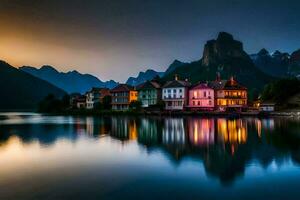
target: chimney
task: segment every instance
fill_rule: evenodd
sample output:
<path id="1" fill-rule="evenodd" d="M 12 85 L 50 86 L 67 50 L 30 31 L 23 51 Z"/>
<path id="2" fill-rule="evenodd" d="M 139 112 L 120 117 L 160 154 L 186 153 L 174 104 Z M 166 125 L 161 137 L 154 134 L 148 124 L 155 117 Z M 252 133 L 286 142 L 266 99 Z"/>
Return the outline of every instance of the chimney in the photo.
<path id="1" fill-rule="evenodd" d="M 175 80 L 178 81 L 178 76 L 179 75 L 175 74 Z"/>
<path id="2" fill-rule="evenodd" d="M 234 85 L 234 77 L 232 75 L 230 78 L 230 84 L 233 85 Z"/>
<path id="3" fill-rule="evenodd" d="M 216 81 L 220 82 L 221 81 L 221 77 L 220 72 L 217 72 L 216 75 Z"/>

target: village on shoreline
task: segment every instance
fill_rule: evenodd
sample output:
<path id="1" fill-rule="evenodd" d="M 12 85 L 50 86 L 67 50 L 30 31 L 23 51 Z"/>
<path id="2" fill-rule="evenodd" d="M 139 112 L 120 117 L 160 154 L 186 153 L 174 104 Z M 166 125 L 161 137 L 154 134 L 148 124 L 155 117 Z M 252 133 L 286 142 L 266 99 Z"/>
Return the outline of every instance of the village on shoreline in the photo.
<path id="1" fill-rule="evenodd" d="M 264 102 L 257 100 L 249 103 L 248 98 L 248 88 L 240 84 L 233 76 L 226 80 L 222 80 L 220 74 L 217 74 L 215 81 L 202 81 L 193 85 L 187 80 L 180 80 L 176 74 L 174 80 L 163 83 L 159 77 L 158 77 L 134 87 L 126 84 L 120 84 L 111 90 L 107 88 L 93 88 L 83 95 L 79 94 L 71 94 L 69 101 L 70 102 L 69 109 L 62 113 L 66 114 L 77 114 L 81 115 L 90 114 L 139 114 L 162 115 L 199 115 L 234 116 L 277 115 L 285 115 L 276 111 L 276 104 L 272 102 Z"/>

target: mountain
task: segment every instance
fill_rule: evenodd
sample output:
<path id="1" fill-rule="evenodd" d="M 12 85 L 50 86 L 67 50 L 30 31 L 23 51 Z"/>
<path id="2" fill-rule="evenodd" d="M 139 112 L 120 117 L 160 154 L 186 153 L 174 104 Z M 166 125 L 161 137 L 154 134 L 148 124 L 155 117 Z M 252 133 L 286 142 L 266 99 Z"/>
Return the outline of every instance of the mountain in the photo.
<path id="1" fill-rule="evenodd" d="M 66 94 L 63 90 L 45 81 L 33 76 L 18 69 L 13 67 L 4 61 L 0 61 L 0 76 L 1 94 L 2 98 L 0 100 L 0 109 L 6 109 L 4 110 L 13 109 L 32 109 L 36 108 L 39 101 L 49 94 L 52 94 L 58 97 L 61 97 Z"/>
<path id="2" fill-rule="evenodd" d="M 290 75 L 298 77 L 300 80 L 300 49 L 298 50 L 293 52 L 290 57 L 290 63 L 288 72 Z"/>
<path id="3" fill-rule="evenodd" d="M 277 50 L 272 55 L 265 49 L 261 49 L 257 54 L 253 54 L 250 56 L 252 59 L 256 67 L 260 69 L 262 71 L 270 75 L 277 77 L 283 77 L 288 76 L 288 70 L 290 61 L 289 60 L 290 55 L 287 53 L 281 53 L 281 52 Z"/>
<path id="4" fill-rule="evenodd" d="M 184 65 L 189 63 L 185 63 L 180 61 L 176 59 L 176 61 L 175 59 L 167 69 L 165 73 L 166 74 L 168 74 L 172 72 L 179 67 L 183 66 Z"/>
<path id="5" fill-rule="evenodd" d="M 168 74 L 163 78 L 167 80 L 173 79 L 175 74 L 178 74 L 181 79 L 189 78 L 192 83 L 195 83 L 201 80 L 215 80 L 217 73 L 220 73 L 222 79 L 227 79 L 231 76 L 235 76 L 236 79 L 242 84 L 248 87 L 251 95 L 260 91 L 261 91 L 265 84 L 273 80 L 273 77 L 270 76 L 263 72 L 255 66 L 250 57 L 243 49 L 243 44 L 239 41 L 235 40 L 231 34 L 224 32 L 220 32 L 216 40 L 210 40 L 205 44 L 202 57 L 200 60 L 187 64 L 185 64 L 177 68 L 172 72 Z"/>
<path id="6" fill-rule="evenodd" d="M 162 77 L 164 74 L 164 72 L 157 72 L 153 70 L 149 69 L 144 72 L 140 72 L 137 77 L 132 77 L 128 78 L 128 81 L 127 79 L 126 84 L 133 85 L 131 86 L 136 86 L 149 80 L 151 80 L 157 76 Z"/>
<path id="7" fill-rule="evenodd" d="M 116 82 L 112 80 L 105 82 L 103 82 L 96 77 L 89 74 L 82 74 L 74 70 L 75 71 L 66 72 L 68 73 L 59 72 L 54 68 L 50 66 L 43 66 L 39 69 L 33 67 L 25 66 L 24 66 L 19 68 L 21 70 L 41 79 L 45 80 L 62 89 L 69 93 L 76 93 L 74 92 L 84 93 L 89 90 L 93 87 L 103 87 L 112 88 L 116 86 L 117 84 Z"/>

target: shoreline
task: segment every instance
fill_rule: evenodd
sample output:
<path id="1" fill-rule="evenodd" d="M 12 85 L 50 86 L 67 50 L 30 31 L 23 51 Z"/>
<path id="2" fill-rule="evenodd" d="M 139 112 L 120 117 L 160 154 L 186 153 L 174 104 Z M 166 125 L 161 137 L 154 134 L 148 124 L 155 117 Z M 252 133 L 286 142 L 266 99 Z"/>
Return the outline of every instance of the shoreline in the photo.
<path id="1" fill-rule="evenodd" d="M 153 112 L 147 111 L 108 111 L 86 110 L 71 110 L 73 111 L 69 111 L 50 113 L 41 113 L 39 114 L 52 115 L 75 116 L 105 116 L 122 115 L 127 116 L 125 115 L 131 116 L 129 115 L 136 116 L 194 116 L 223 117 L 233 118 L 244 117 L 273 117 L 277 116 L 296 117 L 300 117 L 300 112 L 299 110 L 293 111 L 279 111 L 267 113 L 263 112 L 256 111 L 250 112 L 242 112 L 238 113 L 232 112 L 219 112 L 213 111 L 215 112 L 209 111 L 211 112 L 192 111 L 194 112 L 188 111 L 169 111 L 171 112 L 165 111 L 162 112 L 158 111 L 151 111 Z"/>

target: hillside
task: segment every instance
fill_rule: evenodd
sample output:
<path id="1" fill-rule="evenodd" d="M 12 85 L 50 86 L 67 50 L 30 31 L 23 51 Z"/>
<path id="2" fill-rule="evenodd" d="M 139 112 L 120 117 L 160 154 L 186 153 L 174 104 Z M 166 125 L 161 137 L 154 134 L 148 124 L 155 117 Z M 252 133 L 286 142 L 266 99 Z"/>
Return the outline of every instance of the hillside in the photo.
<path id="1" fill-rule="evenodd" d="M 266 74 L 260 70 L 256 67 L 247 53 L 243 50 L 243 44 L 239 41 L 234 40 L 233 36 L 224 32 L 220 32 L 216 40 L 211 40 L 206 42 L 204 49 L 202 58 L 200 60 L 187 64 L 181 66 L 177 68 L 172 72 L 168 74 L 164 77 L 165 80 L 169 80 L 173 79 L 174 75 L 178 74 L 180 78 L 184 79 L 187 78 L 193 83 L 197 82 L 201 80 L 215 80 L 217 73 L 220 73 L 222 79 L 227 79 L 231 76 L 233 76 L 242 84 L 249 88 L 250 95 L 256 94 L 263 89 L 264 85 L 268 83 L 274 79 L 274 78 Z"/>
<path id="2" fill-rule="evenodd" d="M 6 109 L 4 110 L 13 109 L 35 109 L 39 101 L 50 93 L 58 97 L 61 97 L 66 94 L 64 91 L 51 84 L 47 82 L 15 68 L 3 61 L 0 61 L 0 76 L 1 94 L 2 98 L 0 100 L 0 109 Z"/>
<path id="3" fill-rule="evenodd" d="M 59 72 L 54 68 L 50 66 L 43 66 L 39 69 L 33 67 L 25 66 L 24 67 L 20 67 L 20 71 L 21 70 L 34 76 L 49 82 L 54 85 L 64 90 L 69 93 L 73 93 L 78 92 L 83 94 L 84 93 L 89 90 L 93 87 L 103 87 L 112 88 L 116 86 L 117 84 L 116 82 L 112 80 L 105 82 L 104 82 L 100 80 L 96 77 L 89 74 L 82 74 L 74 70 L 66 73 L 62 72 Z"/>

